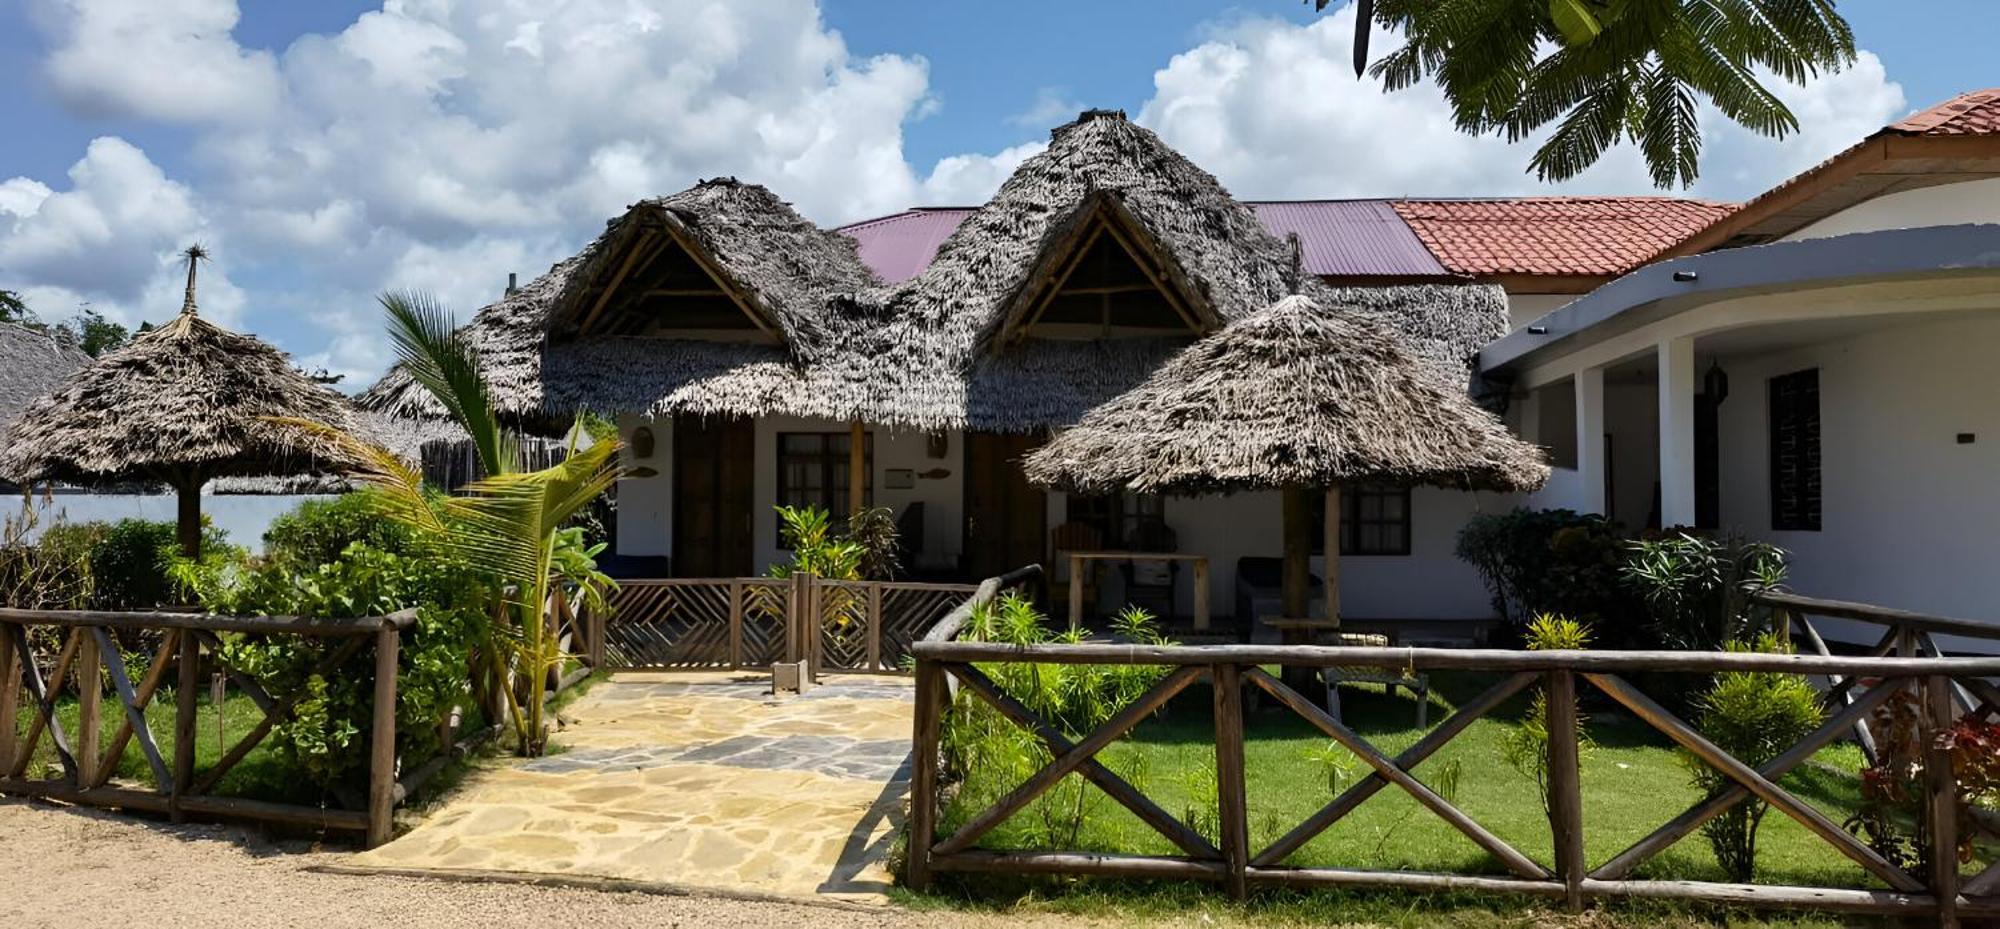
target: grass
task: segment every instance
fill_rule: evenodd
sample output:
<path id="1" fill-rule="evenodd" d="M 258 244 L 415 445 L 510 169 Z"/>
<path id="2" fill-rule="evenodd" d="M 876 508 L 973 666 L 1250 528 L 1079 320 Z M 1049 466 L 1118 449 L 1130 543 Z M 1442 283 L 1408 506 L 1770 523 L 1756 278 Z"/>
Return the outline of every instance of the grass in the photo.
<path id="1" fill-rule="evenodd" d="M 283 802 L 317 803 L 316 791 L 301 782 L 267 738 L 225 774 L 214 790 L 217 794 Z M 204 777 L 230 748 L 256 726 L 264 716 L 252 700 L 232 691 L 218 709 L 205 689 L 197 698 L 196 781 Z M 147 709 L 146 720 L 165 763 L 171 768 L 175 751 L 174 714 L 175 696 L 172 688 L 162 686 Z M 150 786 L 157 785 L 136 737 L 132 738 L 116 762 L 115 777 Z M 41 735 L 26 772 L 29 778 L 46 778 L 61 774 L 60 762 L 48 732 Z M 106 693 L 100 702 L 100 746 L 106 748 L 127 717 L 115 694 Z M 55 713 L 73 749 L 77 744 L 80 708 L 73 695 L 59 699 Z M 37 713 L 31 706 L 23 706 L 16 721 L 23 736 Z"/>
<path id="2" fill-rule="evenodd" d="M 1209 889 L 1183 884 L 954 878 L 941 882 L 940 897 L 909 896 L 908 902 L 1069 908 L 1084 914 L 1262 913 L 1272 919 L 1413 925 L 1511 925 L 1543 904 L 1475 898 L 1423 898 L 1394 894 L 1266 894 L 1246 912 Z M 1590 742 L 1581 769 L 1587 861 L 1599 865 L 1702 798 L 1680 753 L 1653 729 L 1601 702 L 1586 704 Z M 1370 770 L 1288 710 L 1267 700 L 1246 720 L 1246 782 L 1252 847 L 1262 849 Z M 1523 695 L 1479 720 L 1416 770 L 1416 774 L 1500 838 L 1546 865 L 1554 858 L 1549 828 L 1536 781 L 1505 763 L 1502 742 L 1527 706 Z M 1286 860 L 1289 865 L 1504 875 L 1498 862 L 1401 790 L 1389 786 Z M 1153 800 L 1213 837 L 1214 798 L 1211 694 L 1195 686 L 1099 757 Z M 1055 790 L 1003 823 L 978 843 L 984 848 L 1043 848 L 1172 856 L 1178 850 L 1109 798 L 1073 775 Z M 1839 887 L 1879 887 L 1862 869 L 1784 814 L 1772 811 L 1760 832 L 1757 879 L 1760 883 Z M 1824 750 L 1781 783 L 1836 822 L 1846 819 L 1858 802 L 1859 751 L 1844 743 Z M 1422 738 L 1408 695 L 1390 698 L 1373 689 L 1343 688 L 1346 722 L 1390 757 Z M 1649 861 L 1634 876 L 1653 879 L 1726 881 L 1699 831 Z M 950 801 L 940 820 L 948 834 L 1015 785 L 1000 775 L 975 771 Z M 1480 674 L 1433 674 L 1434 698 L 1450 705 L 1471 698 L 1496 679 Z M 1675 925 L 1683 911 L 1619 906 L 1613 912 L 1645 916 L 1637 925 Z M 1079 803 L 1085 813 L 1073 834 L 1062 825 Z M 1804 919 L 1772 925 L 1839 925 L 1838 921 Z M 1328 759 L 1345 769 L 1330 785 Z"/>

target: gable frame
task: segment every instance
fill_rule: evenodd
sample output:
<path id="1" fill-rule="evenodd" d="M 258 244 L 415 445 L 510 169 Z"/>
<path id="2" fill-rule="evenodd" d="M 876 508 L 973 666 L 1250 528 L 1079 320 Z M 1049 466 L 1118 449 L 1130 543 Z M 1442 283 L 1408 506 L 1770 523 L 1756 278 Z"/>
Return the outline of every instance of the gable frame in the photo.
<path id="1" fill-rule="evenodd" d="M 761 334 L 775 342 L 784 342 L 783 330 L 752 293 L 736 284 L 731 276 L 712 258 L 679 218 L 655 204 L 641 204 L 626 219 L 636 225 L 626 242 L 626 254 L 607 283 L 596 295 L 589 310 L 576 325 L 578 333 L 584 333 L 604 315 L 633 272 L 650 266 L 672 248 L 678 248 L 715 286 L 717 295 L 724 296 L 744 314 Z M 648 290 L 626 296 L 619 304 L 620 308 L 647 295 L 682 296 L 710 295 L 706 292 L 659 292 Z"/>
<path id="2" fill-rule="evenodd" d="M 1033 269 L 1011 301 L 996 338 L 1003 344 L 1023 338 L 1059 294 L 1094 246 L 1108 235 L 1194 334 L 1203 335 L 1221 327 L 1220 318 L 1179 267 L 1115 194 L 1097 192 L 1077 208 L 1074 218 L 1045 246 Z"/>

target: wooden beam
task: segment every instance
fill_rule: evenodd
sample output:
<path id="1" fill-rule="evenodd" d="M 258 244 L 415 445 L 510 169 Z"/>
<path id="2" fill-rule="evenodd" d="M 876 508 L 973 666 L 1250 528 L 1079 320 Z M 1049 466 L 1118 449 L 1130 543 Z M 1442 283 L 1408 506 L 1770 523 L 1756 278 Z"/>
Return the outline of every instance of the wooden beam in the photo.
<path id="1" fill-rule="evenodd" d="M 394 628 L 385 628 L 377 632 L 371 712 L 368 810 L 366 842 L 370 848 L 385 844 L 393 835 L 393 812 L 395 801 L 397 686 L 401 632 Z"/>
<path id="2" fill-rule="evenodd" d="M 867 433 L 864 424 L 858 419 L 851 422 L 849 428 L 849 474 L 850 516 L 858 516 L 867 506 L 865 493 L 867 481 Z"/>
<path id="3" fill-rule="evenodd" d="M 1324 495 L 1325 505 L 1323 525 L 1323 589 L 1326 619 L 1331 627 L 1338 629 L 1340 620 L 1340 535 L 1342 491 L 1338 484 L 1327 488 Z"/>
<path id="4" fill-rule="evenodd" d="M 753 323 L 760 330 L 774 339 L 783 340 L 783 335 L 777 328 L 774 320 L 767 319 L 761 309 L 753 306 L 749 297 L 739 290 L 733 281 L 707 257 L 699 244 L 694 242 L 673 222 L 668 222 L 664 227 L 667 233 L 683 251 L 732 301 Z"/>
<path id="5" fill-rule="evenodd" d="M 44 729 L 49 732 L 56 752 L 68 776 L 74 780 L 77 776 L 77 764 L 66 735 L 56 715 L 55 698 L 60 692 L 77 652 L 79 637 L 88 633 L 71 632 L 59 651 L 51 678 L 44 681 L 26 635 L 26 626 L 11 623 L 7 628 L 14 638 L 16 654 L 23 671 L 23 682 L 37 710 L 26 735 L 19 744 L 13 766 L 6 774 L 13 779 L 23 776 Z"/>
<path id="6" fill-rule="evenodd" d="M 1543 881 L 1551 876 L 1548 871 L 1460 811 L 1349 728 L 1260 668 L 1252 667 L 1245 676 L 1280 702 L 1289 707 L 1329 737 L 1359 757 L 1379 774 L 1411 795 L 1421 805 L 1465 835 L 1518 876 Z"/>
<path id="7" fill-rule="evenodd" d="M 1915 894 L 1925 889 L 1922 883 L 1855 838 L 1822 813 L 1798 799 L 1709 741 L 1652 699 L 1617 677 L 1603 674 L 1585 674 L 1586 679 L 1622 705 L 1714 769 L 1748 789 L 1751 794 L 1790 817 L 1894 889 Z"/>
<path id="8" fill-rule="evenodd" d="M 1544 692 L 1546 713 L 1549 818 L 1553 837 L 1557 875 L 1565 887 L 1565 906 L 1573 914 L 1583 909 L 1582 883 L 1586 876 L 1579 760 L 1577 696 L 1573 672 L 1567 671 L 1548 671 Z"/>
<path id="9" fill-rule="evenodd" d="M 1214 665 L 1212 677 L 1219 839 L 1227 869 L 1225 887 L 1232 898 L 1242 900 L 1247 896 L 1246 871 L 1250 855 L 1244 746 L 1244 714 L 1240 668 L 1231 664 Z"/>
<path id="10" fill-rule="evenodd" d="M 9 628 L 0 630 L 0 774 L 11 772 L 17 744 L 19 740 L 18 714 L 19 698 L 22 690 L 20 662 L 17 658 L 14 639 Z"/>
<path id="11" fill-rule="evenodd" d="M 908 860 L 906 875 L 912 888 L 921 892 L 928 888 L 939 801 L 937 793 L 942 714 L 946 700 L 943 668 L 935 662 L 919 662 L 915 672 L 913 723 L 913 751 L 910 796 Z"/>
<path id="12" fill-rule="evenodd" d="M 158 687 L 164 680 L 166 670 L 174 664 L 180 636 L 185 634 L 178 630 L 167 630 L 162 637 L 162 642 L 137 690 L 127 702 L 128 709 L 137 708 L 137 720 L 129 714 L 124 724 L 118 729 L 105 749 L 106 756 L 115 759 L 122 756 L 124 748 L 134 733 L 134 722 L 141 724 L 139 731 L 146 731 L 146 741 L 151 741 L 150 729 L 143 724 L 144 712 L 149 705 Z M 173 780 L 163 767 L 155 771 L 161 790 L 169 791 Z M 102 786 L 106 780 L 101 777 L 93 786 Z M 150 751 L 151 755 L 158 755 L 156 744 Z"/>
<path id="13" fill-rule="evenodd" d="M 610 299 L 634 268 L 644 248 L 654 242 L 656 234 L 650 230 L 638 233 L 638 237 L 617 267 L 612 277 L 599 293 L 592 307 L 578 325 L 578 331 L 587 331 L 605 309 Z"/>
<path id="14" fill-rule="evenodd" d="M 106 783 L 116 770 L 126 740 L 124 733 L 136 733 L 142 752 L 150 767 L 160 790 L 170 791 L 172 782 L 170 774 L 153 737 L 144 715 L 144 704 L 131 683 L 119 648 L 106 631 L 100 627 L 91 629 L 100 654 L 125 712 L 125 721 L 109 750 L 105 751 L 95 777 L 82 780 L 83 785 L 94 787 Z M 170 633 L 159 654 L 164 657 L 173 637 Z M 148 681 L 157 681 L 158 674 L 149 668 Z"/>
<path id="15" fill-rule="evenodd" d="M 1123 216 L 1114 221 L 1105 221 L 1105 227 L 1142 272 L 1155 286 L 1185 323 L 1197 333 L 1205 333 L 1219 327 L 1219 320 L 1215 320 L 1212 313 L 1200 313 L 1188 302 L 1193 295 L 1182 290 L 1177 279 L 1170 281 L 1164 269 L 1167 263 L 1164 257 L 1140 236 L 1120 229 L 1120 225 L 1130 221 Z M 1120 211 L 1115 209 L 1110 211 L 1115 215 Z"/>
<path id="16" fill-rule="evenodd" d="M 1058 294 L 1104 232 L 1102 220 L 1094 216 L 1077 235 L 1080 243 L 1072 248 L 1053 269 L 1038 271 L 1024 284 L 1021 297 L 1024 308 L 1003 324 L 1000 337 L 1003 343 L 1023 336 L 1041 317 L 1054 297 Z"/>

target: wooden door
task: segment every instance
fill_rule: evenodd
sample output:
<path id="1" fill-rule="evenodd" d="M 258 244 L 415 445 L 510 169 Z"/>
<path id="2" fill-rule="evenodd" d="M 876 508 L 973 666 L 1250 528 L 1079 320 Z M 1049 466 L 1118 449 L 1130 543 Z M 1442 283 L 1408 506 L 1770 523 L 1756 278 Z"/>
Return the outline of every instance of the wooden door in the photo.
<path id="1" fill-rule="evenodd" d="M 674 502 L 673 507 L 673 573 L 680 577 L 736 577 L 749 575 L 754 569 L 753 519 L 754 429 L 753 420 L 682 416 L 675 419 L 673 429 Z"/>
<path id="2" fill-rule="evenodd" d="M 968 433 L 965 437 L 965 572 L 969 578 L 984 579 L 1044 559 L 1047 537 L 1045 492 L 1027 483 L 1021 469 L 1021 460 L 1042 443 L 1039 435 Z"/>

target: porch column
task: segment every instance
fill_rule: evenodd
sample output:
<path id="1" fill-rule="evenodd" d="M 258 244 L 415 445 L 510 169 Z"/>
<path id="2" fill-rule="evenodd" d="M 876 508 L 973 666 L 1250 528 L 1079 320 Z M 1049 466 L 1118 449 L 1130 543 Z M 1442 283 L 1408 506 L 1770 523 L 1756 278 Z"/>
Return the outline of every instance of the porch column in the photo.
<path id="1" fill-rule="evenodd" d="M 866 506 L 865 496 L 866 476 L 866 432 L 863 422 L 856 420 L 850 423 L 849 483 L 850 487 L 850 515 L 858 515 Z"/>
<path id="2" fill-rule="evenodd" d="M 1659 477 L 1662 526 L 1694 525 L 1696 521 L 1695 468 L 1695 398 L 1698 387 L 1692 336 L 1663 340 L 1657 348 L 1658 368 L 1657 386 L 1659 419 Z"/>
<path id="3" fill-rule="evenodd" d="M 1582 485 L 1577 508 L 1582 512 L 1609 516 L 1606 482 L 1604 368 L 1592 367 L 1577 371 L 1574 382 L 1577 463 L 1578 479 Z"/>

